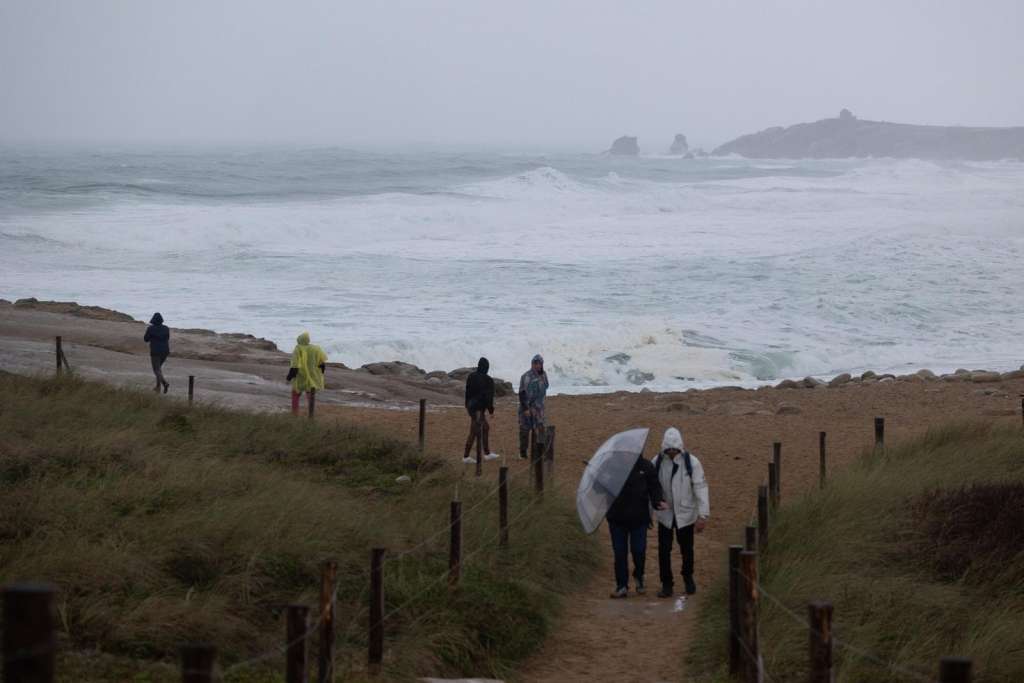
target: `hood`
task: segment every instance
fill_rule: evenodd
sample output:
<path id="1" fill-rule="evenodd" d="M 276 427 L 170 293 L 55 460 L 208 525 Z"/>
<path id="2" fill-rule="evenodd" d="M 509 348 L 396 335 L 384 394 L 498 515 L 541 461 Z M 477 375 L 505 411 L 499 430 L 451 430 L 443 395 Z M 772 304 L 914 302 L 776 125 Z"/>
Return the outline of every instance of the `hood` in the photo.
<path id="1" fill-rule="evenodd" d="M 668 449 L 673 448 L 683 451 L 684 449 L 684 442 L 681 432 L 675 428 L 669 428 L 664 433 L 661 450 L 663 452 Z"/>
<path id="2" fill-rule="evenodd" d="M 541 354 L 537 354 L 533 357 L 531 362 L 538 362 L 542 364 L 544 363 L 544 360 Z"/>
<path id="3" fill-rule="evenodd" d="M 481 357 L 478 362 L 477 369 L 478 372 L 485 375 L 489 372 L 489 362 L 487 358 Z"/>
<path id="4" fill-rule="evenodd" d="M 150 325 L 158 325 L 163 324 L 164 321 L 162 316 L 159 312 L 155 312 L 150 321 Z"/>
<path id="5" fill-rule="evenodd" d="M 308 345 L 310 342 L 310 336 L 308 332 L 304 332 L 297 336 L 297 343 L 300 345 Z"/>

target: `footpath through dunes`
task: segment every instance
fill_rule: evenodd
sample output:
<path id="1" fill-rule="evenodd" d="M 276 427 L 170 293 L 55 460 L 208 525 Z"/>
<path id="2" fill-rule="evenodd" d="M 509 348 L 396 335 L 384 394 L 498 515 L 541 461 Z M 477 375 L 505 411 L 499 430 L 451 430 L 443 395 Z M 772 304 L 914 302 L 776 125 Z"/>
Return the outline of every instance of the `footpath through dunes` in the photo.
<path id="1" fill-rule="evenodd" d="M 712 519 L 696 543 L 698 593 L 678 612 L 676 600 L 662 601 L 652 596 L 657 587 L 656 537 L 649 533 L 646 575 L 648 595 L 614 602 L 607 597 L 613 587 L 610 542 L 604 525 L 595 533 L 602 548 L 601 567 L 592 580 L 578 584 L 553 632 L 513 679 L 524 681 L 689 681 L 684 661 L 711 586 L 724 572 L 727 546 L 741 541 L 742 527 L 752 521 L 758 484 L 765 483 L 774 440 L 782 442 L 782 504 L 819 485 L 818 433 L 826 430 L 829 471 L 845 468 L 874 441 L 873 418 L 886 417 L 886 441 L 893 443 L 924 433 L 929 427 L 971 417 L 1018 425 L 1023 379 L 988 385 L 984 390 L 969 382 L 850 384 L 832 389 L 765 389 L 754 391 L 724 389 L 674 394 L 629 393 L 589 396 L 556 396 L 549 399 L 548 420 L 557 426 L 555 484 L 573 494 L 585 460 L 610 433 L 643 425 L 652 429 L 647 455 L 655 453 L 663 430 L 670 426 L 682 427 L 687 447 L 701 458 L 710 484 Z M 426 439 L 431 451 L 448 453 L 454 463 L 461 455 L 468 423 L 462 409 L 429 410 Z M 415 415 L 390 411 L 342 408 L 350 421 L 385 426 L 394 433 L 412 438 L 417 430 Z M 491 430 L 492 449 L 512 459 L 516 452 L 515 401 L 501 401 Z M 732 415 L 753 400 L 769 408 L 769 414 Z M 495 478 L 497 463 L 484 463 L 484 478 Z M 787 403 L 789 415 L 770 414 L 770 408 Z M 473 477 L 473 467 L 468 466 L 464 476 Z M 685 416 L 686 410 L 705 414 Z"/>

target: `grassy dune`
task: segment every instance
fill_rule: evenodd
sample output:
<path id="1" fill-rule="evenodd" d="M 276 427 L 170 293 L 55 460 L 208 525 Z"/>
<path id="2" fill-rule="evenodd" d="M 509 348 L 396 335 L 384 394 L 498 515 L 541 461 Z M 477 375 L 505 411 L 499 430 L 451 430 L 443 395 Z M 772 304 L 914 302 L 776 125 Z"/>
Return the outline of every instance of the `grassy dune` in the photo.
<path id="1" fill-rule="evenodd" d="M 339 562 L 337 665 L 342 678 L 359 679 L 365 666 L 369 548 L 379 545 L 390 549 L 385 571 L 385 611 L 403 607 L 387 621 L 386 672 L 394 680 L 421 674 L 502 675 L 540 644 L 559 610 L 560 596 L 596 566 L 596 547 L 579 532 L 569 506 L 537 501 L 528 491 L 526 477 L 514 469 L 511 489 L 512 541 L 510 550 L 498 552 L 496 495 L 470 509 L 493 491 L 495 474 L 459 485 L 465 511 L 463 546 L 468 558 L 461 588 L 453 594 L 439 577 L 447 570 L 447 512 L 459 474 L 407 443 L 340 424 L 187 406 L 157 396 L 68 379 L 37 379 L 0 375 L 0 581 L 47 580 L 59 586 L 60 680 L 177 681 L 177 648 L 186 641 L 208 641 L 217 645 L 227 681 L 281 681 L 284 604 L 317 604 L 320 562 L 331 557 Z M 268 660 L 247 665 L 243 661 L 270 652 Z M 413 477 L 412 485 L 394 482 L 402 473 Z M 421 549 L 398 556 L 426 539 Z"/>
<path id="2" fill-rule="evenodd" d="M 878 455 L 866 454 L 857 465 L 834 477 L 825 490 L 785 504 L 772 521 L 769 546 L 760 559 L 761 582 L 766 592 L 803 620 L 809 600 L 826 599 L 834 603 L 834 637 L 861 652 L 840 645 L 835 652 L 840 682 L 936 680 L 939 658 L 954 655 L 973 657 L 976 680 L 1024 681 L 1024 435 L 1019 428 L 995 428 L 981 424 L 961 424 L 942 429 Z M 766 670 L 774 681 L 806 679 L 807 629 L 768 597 L 761 601 L 760 635 Z M 688 655 L 690 678 L 699 681 L 726 681 L 726 635 L 725 586 L 718 585 L 700 615 L 699 634 Z"/>

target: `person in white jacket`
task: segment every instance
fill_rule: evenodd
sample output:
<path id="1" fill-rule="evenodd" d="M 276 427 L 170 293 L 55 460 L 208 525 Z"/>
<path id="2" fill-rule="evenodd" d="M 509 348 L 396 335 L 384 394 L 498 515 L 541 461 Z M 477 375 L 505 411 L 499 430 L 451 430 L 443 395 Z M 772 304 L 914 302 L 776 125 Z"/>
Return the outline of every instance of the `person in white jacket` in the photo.
<path id="1" fill-rule="evenodd" d="M 671 554 L 674 536 L 679 545 L 682 557 L 682 571 L 686 594 L 691 595 L 697 591 L 693 577 L 694 569 L 694 533 L 702 533 L 710 514 L 708 488 L 703 468 L 698 458 L 685 450 L 681 432 L 675 428 L 669 428 L 664 434 L 661 450 L 653 462 L 669 509 L 655 511 L 658 521 L 658 550 L 661 587 L 657 597 L 671 597 L 673 593 L 673 575 L 671 567 Z"/>

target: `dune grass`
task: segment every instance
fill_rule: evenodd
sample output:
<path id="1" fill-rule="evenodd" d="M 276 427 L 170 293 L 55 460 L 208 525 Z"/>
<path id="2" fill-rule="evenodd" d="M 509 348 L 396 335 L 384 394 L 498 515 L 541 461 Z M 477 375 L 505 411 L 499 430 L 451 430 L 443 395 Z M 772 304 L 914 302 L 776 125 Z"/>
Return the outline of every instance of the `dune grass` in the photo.
<path id="1" fill-rule="evenodd" d="M 767 674 L 776 682 L 807 679 L 807 604 L 814 599 L 830 600 L 834 606 L 835 658 L 840 683 L 936 680 L 939 659 L 944 656 L 971 656 L 977 681 L 1024 681 L 1024 435 L 1019 428 L 997 428 L 983 424 L 962 424 L 928 432 L 924 437 L 878 454 L 865 454 L 858 463 L 833 478 L 825 489 L 783 506 L 772 520 L 768 546 L 759 559 L 760 581 L 767 596 L 760 601 L 760 640 Z M 727 681 L 726 594 L 723 578 L 700 613 L 697 636 L 688 653 L 688 681 Z"/>
<path id="2" fill-rule="evenodd" d="M 401 608 L 386 620 L 385 678 L 402 679 L 422 674 L 503 676 L 542 642 L 560 608 L 560 597 L 596 567 L 596 547 L 578 529 L 569 506 L 531 495 L 526 476 L 514 469 L 511 487 L 512 544 L 505 552 L 497 549 L 496 469 L 480 481 L 462 480 L 465 565 L 460 590 L 451 593 L 446 586 L 448 512 L 459 473 L 404 442 L 342 424 L 186 406 L 157 396 L 76 380 L 0 376 L 0 581 L 43 580 L 56 584 L 61 653 L 59 681 L 178 681 L 177 650 L 185 642 L 205 641 L 217 645 L 225 681 L 282 681 L 283 607 L 294 602 L 316 605 L 321 562 L 330 557 L 338 562 L 337 666 L 340 680 L 360 680 L 365 670 L 370 547 L 389 548 L 385 572 L 385 613 Z M 394 481 L 402 474 L 412 477 L 411 485 Z M 267 653 L 270 658 L 249 664 L 244 661 Z"/>

